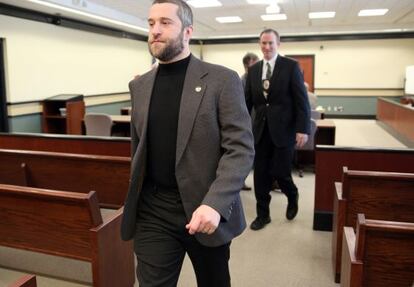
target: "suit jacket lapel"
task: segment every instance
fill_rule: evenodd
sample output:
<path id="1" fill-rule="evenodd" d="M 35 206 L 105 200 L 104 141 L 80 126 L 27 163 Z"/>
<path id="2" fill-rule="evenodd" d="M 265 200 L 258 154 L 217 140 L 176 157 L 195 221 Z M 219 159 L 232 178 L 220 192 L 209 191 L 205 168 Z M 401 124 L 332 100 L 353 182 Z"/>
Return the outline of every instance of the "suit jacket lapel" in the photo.
<path id="1" fill-rule="evenodd" d="M 275 90 L 277 86 L 277 82 L 279 78 L 281 68 L 282 70 L 283 68 L 283 61 L 282 56 L 278 55 L 276 59 L 275 66 L 272 73 L 271 80 L 270 89 L 273 91 Z M 272 93 L 272 92 L 270 92 L 270 96 Z"/>
<path id="2" fill-rule="evenodd" d="M 147 131 L 148 123 L 148 118 L 150 102 L 153 88 L 155 79 L 157 73 L 157 69 L 150 70 L 150 74 L 147 80 L 143 83 L 141 87 L 137 87 L 142 96 L 141 100 L 137 103 L 140 107 L 137 108 L 139 111 L 138 117 L 142 117 L 142 121 L 139 121 L 139 123 L 142 123 L 142 127 L 140 127 L 142 131 L 142 138 L 141 136 L 140 141 L 142 140 L 146 142 Z"/>
<path id="3" fill-rule="evenodd" d="M 188 142 L 200 104 L 206 89 L 206 83 L 202 81 L 202 77 L 207 74 L 207 72 L 202 64 L 203 63 L 192 55 L 187 70 L 185 78 L 181 100 L 179 115 L 177 134 L 176 159 L 176 166 L 177 166 L 182 156 Z"/>

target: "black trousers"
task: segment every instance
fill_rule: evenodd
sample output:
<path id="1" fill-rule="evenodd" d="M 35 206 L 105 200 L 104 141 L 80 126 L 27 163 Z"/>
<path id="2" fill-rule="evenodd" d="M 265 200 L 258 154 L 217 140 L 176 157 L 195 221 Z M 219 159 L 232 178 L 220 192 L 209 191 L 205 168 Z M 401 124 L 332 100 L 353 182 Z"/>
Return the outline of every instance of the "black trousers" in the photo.
<path id="1" fill-rule="evenodd" d="M 194 266 L 198 287 L 230 287 L 230 279 L 228 263 L 230 257 L 230 243 L 217 247 L 207 247 L 200 244 L 188 231 L 185 226 L 188 222 L 177 190 L 161 190 L 150 183 L 145 185 L 140 198 L 137 225 L 134 247 L 138 262 L 137 271 L 137 276 L 140 287 L 169 287 L 177 286 L 177 283 L 186 252 Z"/>
<path id="2" fill-rule="evenodd" d="M 294 146 L 284 147 L 280 148 L 275 146 L 270 136 L 268 127 L 266 123 L 260 141 L 255 146 L 254 175 L 254 181 L 257 217 L 270 217 L 269 205 L 271 200 L 270 190 L 271 191 L 273 180 L 277 181 L 281 190 L 288 198 L 292 198 L 296 196 L 298 190 L 294 183 L 291 175 L 294 152 Z"/>

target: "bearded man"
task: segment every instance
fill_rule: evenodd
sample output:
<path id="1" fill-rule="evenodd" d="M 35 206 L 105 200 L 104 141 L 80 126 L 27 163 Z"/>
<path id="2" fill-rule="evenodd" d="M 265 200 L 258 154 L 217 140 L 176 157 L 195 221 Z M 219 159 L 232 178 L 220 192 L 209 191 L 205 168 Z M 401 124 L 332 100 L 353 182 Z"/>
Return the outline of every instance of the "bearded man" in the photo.
<path id="1" fill-rule="evenodd" d="M 130 83 L 132 109 L 131 118 L 131 174 L 129 190 L 125 204 L 121 235 L 124 240 L 134 239 L 134 247 L 138 262 L 137 271 L 139 286 L 176 286 L 185 254 L 189 256 L 194 268 L 198 286 L 230 287 L 229 257 L 231 240 L 243 232 L 246 225 L 239 193 L 253 164 L 254 152 L 250 118 L 245 103 L 242 85 L 237 73 L 221 66 L 204 63 L 191 55 L 189 44 L 193 31 L 191 8 L 182 0 L 155 0 L 151 6 L 148 19 L 149 27 L 148 45 L 150 53 L 159 61 L 159 66 Z"/>

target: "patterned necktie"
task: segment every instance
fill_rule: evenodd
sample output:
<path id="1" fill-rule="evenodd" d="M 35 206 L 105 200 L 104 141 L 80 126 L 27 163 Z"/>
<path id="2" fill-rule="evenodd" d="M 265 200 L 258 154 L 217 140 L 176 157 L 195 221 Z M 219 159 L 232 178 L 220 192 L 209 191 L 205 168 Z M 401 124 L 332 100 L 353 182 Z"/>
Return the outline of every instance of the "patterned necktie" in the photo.
<path id="1" fill-rule="evenodd" d="M 268 61 L 266 64 L 266 70 L 267 68 L 266 75 L 266 79 L 270 79 L 272 74 L 271 67 Z"/>

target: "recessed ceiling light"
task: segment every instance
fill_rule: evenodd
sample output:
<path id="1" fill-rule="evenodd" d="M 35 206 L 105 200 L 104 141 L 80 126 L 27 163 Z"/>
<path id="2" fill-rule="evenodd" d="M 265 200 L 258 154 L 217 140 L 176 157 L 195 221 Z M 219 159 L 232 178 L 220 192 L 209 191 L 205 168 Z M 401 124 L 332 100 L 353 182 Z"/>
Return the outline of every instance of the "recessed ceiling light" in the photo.
<path id="1" fill-rule="evenodd" d="M 238 16 L 228 16 L 226 17 L 216 17 L 216 21 L 218 21 L 220 23 L 235 23 L 242 22 L 242 19 Z"/>
<path id="2" fill-rule="evenodd" d="M 360 10 L 358 14 L 358 16 L 381 16 L 386 14 L 389 10 L 390 9 L 366 9 L 364 10 Z"/>
<path id="3" fill-rule="evenodd" d="M 275 1 L 273 0 L 247 0 L 247 3 L 250 4 L 256 5 L 257 4 L 269 4 L 267 5 L 273 4 L 271 3 Z"/>
<path id="4" fill-rule="evenodd" d="M 213 7 L 217 7 L 222 6 L 222 3 L 220 1 L 216 0 L 190 0 L 186 2 L 186 3 L 194 7 L 195 8 L 200 8 Z"/>
<path id="5" fill-rule="evenodd" d="M 308 14 L 309 19 L 314 19 L 327 18 L 331 18 L 335 17 L 335 12 L 329 11 L 331 12 L 312 12 Z"/>
<path id="6" fill-rule="evenodd" d="M 280 6 L 277 4 L 272 4 L 266 8 L 266 13 L 269 14 L 276 14 L 280 13 Z"/>
<path id="7" fill-rule="evenodd" d="M 265 15 L 261 15 L 262 20 L 265 21 L 274 21 L 283 20 L 287 20 L 287 18 L 286 14 L 267 14 Z"/>

